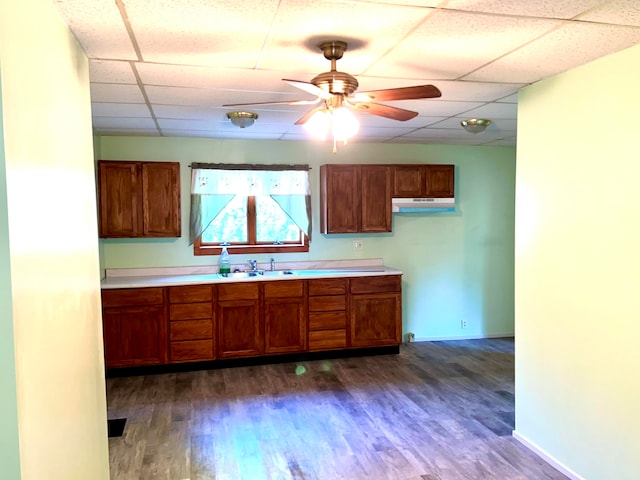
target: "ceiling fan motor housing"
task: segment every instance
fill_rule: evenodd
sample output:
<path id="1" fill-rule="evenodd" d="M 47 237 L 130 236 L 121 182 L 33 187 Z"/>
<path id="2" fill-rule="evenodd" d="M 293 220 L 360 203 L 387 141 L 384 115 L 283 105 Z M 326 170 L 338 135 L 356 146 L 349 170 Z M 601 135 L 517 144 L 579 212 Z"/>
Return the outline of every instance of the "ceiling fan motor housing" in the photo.
<path id="1" fill-rule="evenodd" d="M 340 94 L 348 96 L 357 90 L 359 84 L 355 78 L 347 73 L 335 71 L 331 71 L 329 72 L 325 72 L 318 75 L 311 80 L 312 84 L 332 94 Z"/>
<path id="2" fill-rule="evenodd" d="M 319 46 L 325 58 L 331 61 L 331 70 L 318 75 L 311 80 L 312 84 L 332 94 L 341 94 L 347 97 L 357 90 L 358 86 L 357 79 L 348 73 L 336 71 L 336 61 L 341 59 L 347 48 L 347 43 L 342 41 L 332 40 L 332 41 L 323 42 Z"/>

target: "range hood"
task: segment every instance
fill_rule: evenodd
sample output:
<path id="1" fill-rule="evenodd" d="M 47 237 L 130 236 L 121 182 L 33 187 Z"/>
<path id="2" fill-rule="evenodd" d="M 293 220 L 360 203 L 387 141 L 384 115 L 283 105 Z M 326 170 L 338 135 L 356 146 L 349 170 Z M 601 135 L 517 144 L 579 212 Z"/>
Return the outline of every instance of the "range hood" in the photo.
<path id="1" fill-rule="evenodd" d="M 392 198 L 392 213 L 413 212 L 432 212 L 455 211 L 455 198 Z"/>

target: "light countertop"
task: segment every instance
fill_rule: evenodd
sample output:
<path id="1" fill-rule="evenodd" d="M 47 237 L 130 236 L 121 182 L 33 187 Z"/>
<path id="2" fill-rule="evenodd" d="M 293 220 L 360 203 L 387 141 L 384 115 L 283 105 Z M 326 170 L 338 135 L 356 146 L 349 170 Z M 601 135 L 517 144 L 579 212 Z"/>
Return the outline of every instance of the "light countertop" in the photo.
<path id="1" fill-rule="evenodd" d="M 132 269 L 109 269 L 101 282 L 101 289 L 157 287 L 217 283 L 255 282 L 260 281 L 282 281 L 300 279 L 355 277 L 390 275 L 402 275 L 401 271 L 384 265 L 381 259 L 363 259 L 361 260 L 349 260 L 290 262 L 276 263 L 276 271 L 270 271 L 270 264 L 258 264 L 259 273 L 254 276 L 248 276 L 225 278 L 218 274 L 217 266 L 140 268 Z M 232 272 L 237 269 L 244 271 L 248 271 L 245 265 L 232 265 Z"/>

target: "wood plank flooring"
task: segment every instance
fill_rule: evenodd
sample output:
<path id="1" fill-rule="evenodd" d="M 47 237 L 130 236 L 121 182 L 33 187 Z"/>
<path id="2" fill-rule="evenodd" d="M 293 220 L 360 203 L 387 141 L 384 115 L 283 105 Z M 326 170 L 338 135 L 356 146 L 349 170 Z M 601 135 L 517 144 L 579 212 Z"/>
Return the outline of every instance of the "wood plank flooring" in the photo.
<path id="1" fill-rule="evenodd" d="M 363 480 L 567 479 L 511 437 L 514 426 L 514 339 L 490 339 L 440 342 L 420 342 L 402 346 L 400 354 L 313 361 L 117 378 L 107 380 L 108 418 L 127 418 L 123 436 L 109 439 L 111 479 L 232 480 Z"/>

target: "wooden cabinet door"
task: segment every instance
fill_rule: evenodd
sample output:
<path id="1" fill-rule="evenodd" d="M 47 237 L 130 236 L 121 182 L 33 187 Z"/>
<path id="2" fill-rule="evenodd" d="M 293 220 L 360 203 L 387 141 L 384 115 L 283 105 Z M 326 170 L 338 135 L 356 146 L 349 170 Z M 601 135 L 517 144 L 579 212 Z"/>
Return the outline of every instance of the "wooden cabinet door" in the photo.
<path id="1" fill-rule="evenodd" d="M 103 330 L 106 366 L 111 367 L 140 366 L 167 363 L 167 324 L 164 306 L 142 306 L 134 307 L 104 308 L 103 313 Z"/>
<path id="2" fill-rule="evenodd" d="M 265 323 L 264 327 L 265 353 L 269 354 L 302 352 L 306 350 L 307 344 L 306 282 L 302 280 L 263 282 L 262 287 L 264 302 L 263 314 Z"/>
<path id="3" fill-rule="evenodd" d="M 180 237 L 181 233 L 179 163 L 173 162 L 146 162 L 141 164 L 141 209 L 143 213 L 142 235 L 146 237 Z"/>
<path id="4" fill-rule="evenodd" d="M 320 199 L 321 203 L 321 233 L 358 233 L 361 221 L 361 194 L 359 174 L 359 167 L 355 165 L 322 165 L 320 169 L 321 181 Z"/>
<path id="5" fill-rule="evenodd" d="M 361 223 L 359 232 L 369 233 L 384 232 L 391 232 L 391 180 L 390 176 L 391 172 L 390 167 L 384 166 L 370 166 L 360 165 L 361 191 Z"/>
<path id="6" fill-rule="evenodd" d="M 263 338 L 260 317 L 259 301 L 255 299 L 247 299 L 243 300 L 227 300 L 218 302 L 216 319 L 218 331 L 218 358 L 226 358 L 256 356 L 264 353 Z"/>
<path id="7" fill-rule="evenodd" d="M 426 165 L 398 165 L 393 167 L 392 198 L 418 198 L 425 197 L 426 193 L 426 185 L 427 169 Z"/>
<path id="8" fill-rule="evenodd" d="M 179 237 L 181 233 L 179 162 L 146 162 L 98 161 L 99 214 L 99 237 L 129 238 L 142 237 Z"/>
<path id="9" fill-rule="evenodd" d="M 455 165 L 428 165 L 426 172 L 426 197 L 443 198 L 450 198 L 454 197 L 454 177 Z"/>
<path id="10" fill-rule="evenodd" d="M 99 213 L 99 237 L 137 237 L 141 229 L 140 205 L 137 169 L 137 162 L 99 161 L 98 167 Z"/>
<path id="11" fill-rule="evenodd" d="M 391 231 L 391 188 L 390 167 L 379 165 L 321 165 L 321 233 L 366 233 L 387 232 Z"/>
<path id="12" fill-rule="evenodd" d="M 350 302 L 350 323 L 351 347 L 367 347 L 400 345 L 401 341 L 401 295 L 397 293 L 377 293 L 379 294 L 352 295 Z"/>
<path id="13" fill-rule="evenodd" d="M 305 351 L 307 342 L 306 335 L 307 330 L 306 325 L 306 311 L 304 298 L 274 298 L 272 299 L 265 299 L 264 304 L 265 328 L 265 353 L 269 354 L 284 353 L 292 353 Z"/>

